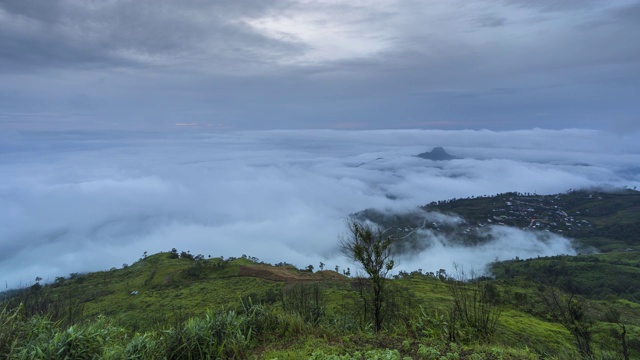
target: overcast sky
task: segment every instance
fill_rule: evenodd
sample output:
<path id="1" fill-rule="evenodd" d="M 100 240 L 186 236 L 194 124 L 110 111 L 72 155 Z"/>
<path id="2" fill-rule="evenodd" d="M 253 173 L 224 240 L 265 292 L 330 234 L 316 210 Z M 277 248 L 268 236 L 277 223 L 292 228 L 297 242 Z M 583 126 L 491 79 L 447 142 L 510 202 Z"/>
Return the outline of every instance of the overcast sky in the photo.
<path id="1" fill-rule="evenodd" d="M 640 129 L 640 2 L 635 0 L 358 0 L 344 1 L 266 0 L 0 0 L 0 129 L 168 129 L 186 125 L 235 130 L 337 128 L 362 129 L 401 128 L 474 129 L 587 128 L 628 133 Z"/>
<path id="2" fill-rule="evenodd" d="M 516 191 L 550 193 L 591 186 L 640 186 L 640 0 L 270 0 L 0 0 L 0 271 L 0 278 L 15 286 L 70 273 L 105 269 L 137 260 L 143 251 L 189 250 L 207 255 L 239 256 L 244 252 L 271 262 L 288 261 L 301 267 L 320 263 L 347 265 L 335 249 L 345 215 L 370 207 L 404 212 L 434 200 Z M 457 261 L 481 266 L 495 259 L 573 252 L 568 238 L 546 242 L 513 229 L 497 229 L 497 242 L 483 249 L 454 249 L 438 238 L 431 251 L 401 262 L 406 269 L 439 270 Z M 436 165 L 411 156 L 441 145 L 462 159 Z"/>

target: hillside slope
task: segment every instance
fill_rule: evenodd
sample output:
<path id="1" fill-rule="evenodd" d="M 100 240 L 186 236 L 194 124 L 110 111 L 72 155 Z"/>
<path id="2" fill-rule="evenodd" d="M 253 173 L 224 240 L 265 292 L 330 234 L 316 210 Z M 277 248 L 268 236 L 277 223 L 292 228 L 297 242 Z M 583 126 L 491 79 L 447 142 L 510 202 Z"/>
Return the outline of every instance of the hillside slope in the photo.
<path id="1" fill-rule="evenodd" d="M 621 189 L 614 191 L 588 190 L 570 191 L 566 193 L 551 195 L 543 195 L 511 193 L 434 202 L 408 213 L 391 213 L 376 209 L 370 209 L 354 214 L 357 218 L 369 220 L 388 230 L 389 234 L 401 239 L 406 247 L 420 246 L 417 238 L 422 236 L 418 230 L 425 230 L 448 237 L 452 241 L 467 245 L 474 245 L 492 240 L 483 229 L 488 226 L 507 226 L 540 233 L 549 232 L 577 240 L 581 248 L 588 253 L 590 247 L 602 252 L 615 251 L 640 251 L 640 191 Z"/>
<path id="2" fill-rule="evenodd" d="M 56 347 L 58 337 L 89 330 L 104 334 L 106 326 L 121 335 L 99 340 L 114 352 L 139 354 L 141 344 L 159 351 L 141 358 L 193 358 L 172 355 L 185 349 L 180 344 L 194 340 L 189 334 L 225 321 L 236 330 L 225 335 L 212 351 L 226 351 L 224 357 L 278 359 L 448 358 L 529 359 L 541 358 L 574 359 L 579 356 L 571 326 L 563 323 L 556 309 L 544 305 L 550 294 L 559 294 L 558 299 L 569 299 L 566 306 L 580 306 L 579 324 L 589 332 L 594 355 L 617 359 L 622 351 L 620 339 L 622 333 L 632 358 L 640 358 L 640 255 L 637 235 L 630 230 L 637 224 L 638 193 L 634 191 L 615 193 L 582 191 L 549 196 L 508 193 L 495 196 L 453 200 L 430 204 L 411 214 L 390 214 L 369 210 L 358 214 L 394 228 L 395 234 L 407 234 L 426 228 L 449 235 L 458 234 L 462 243 L 487 241 L 468 229 L 496 223 L 500 226 L 515 226 L 538 232 L 572 233 L 587 246 L 597 246 L 604 253 L 506 261 L 493 264 L 493 279 L 483 278 L 467 283 L 460 282 L 459 274 L 400 272 L 387 282 L 384 328 L 380 334 L 373 333 L 368 305 L 370 288 L 366 279 L 347 277 L 332 271 L 301 270 L 287 264 L 270 265 L 244 255 L 240 258 L 206 258 L 175 250 L 143 257 L 136 263 L 119 269 L 60 277 L 52 284 L 39 285 L 0 295 L 3 310 L 0 319 L 5 328 L 18 320 L 13 330 L 0 333 L 0 360 L 3 347 L 25 351 L 39 340 Z M 473 313 L 494 309 L 499 316 L 493 330 L 485 332 L 462 318 L 455 306 L 461 290 Z M 199 337 L 191 352 L 211 345 L 210 335 Z M 38 329 L 49 329 L 41 336 L 26 335 Z M 223 343 L 238 342 L 237 348 L 224 348 Z"/>

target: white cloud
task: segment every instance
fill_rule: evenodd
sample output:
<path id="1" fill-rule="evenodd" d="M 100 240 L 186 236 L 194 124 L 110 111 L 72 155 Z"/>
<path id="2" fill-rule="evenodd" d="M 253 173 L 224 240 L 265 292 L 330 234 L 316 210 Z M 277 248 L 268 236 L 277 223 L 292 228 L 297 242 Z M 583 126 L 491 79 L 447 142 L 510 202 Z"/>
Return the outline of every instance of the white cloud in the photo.
<path id="1" fill-rule="evenodd" d="M 636 142 L 599 131 L 570 130 L 556 131 L 537 130 L 509 132 L 471 131 L 405 131 L 276 131 L 233 133 L 209 133 L 187 132 L 149 134 L 85 133 L 16 133 L 3 135 L 0 173 L 7 174 L 0 185 L 0 274 L 12 287 L 31 283 L 37 275 L 49 280 L 71 273 L 106 269 L 135 261 L 145 252 L 167 251 L 173 248 L 215 256 L 253 255 L 271 263 L 286 261 L 302 267 L 322 261 L 328 265 L 352 266 L 337 252 L 337 236 L 344 231 L 343 217 L 367 207 L 403 211 L 437 200 L 510 191 L 553 193 L 593 185 L 639 186 L 640 149 Z M 499 228 L 496 242 L 476 249 L 460 249 L 443 243 L 403 264 L 435 272 L 439 267 L 450 268 L 453 262 L 479 267 L 487 261 L 531 254 L 549 255 L 571 250 L 562 240 L 541 242 L 528 234 Z M 466 159 L 435 163 L 412 156 L 434 146 L 444 146 L 449 152 Z"/>
<path id="2" fill-rule="evenodd" d="M 549 256 L 562 254 L 575 256 L 576 252 L 570 240 L 551 233 L 539 233 L 501 226 L 492 226 L 485 231 L 492 236 L 493 240 L 478 246 L 470 247 L 465 247 L 458 244 L 453 244 L 446 238 L 435 234 L 429 231 L 423 231 L 423 240 L 429 244 L 427 249 L 415 255 L 408 257 L 401 257 L 399 263 L 401 269 L 409 272 L 420 268 L 428 272 L 435 272 L 443 268 L 450 274 L 456 265 L 464 268 L 468 275 L 471 270 L 478 275 L 486 275 L 487 265 L 495 261 L 510 260 L 516 258 L 531 258 L 539 256 Z"/>

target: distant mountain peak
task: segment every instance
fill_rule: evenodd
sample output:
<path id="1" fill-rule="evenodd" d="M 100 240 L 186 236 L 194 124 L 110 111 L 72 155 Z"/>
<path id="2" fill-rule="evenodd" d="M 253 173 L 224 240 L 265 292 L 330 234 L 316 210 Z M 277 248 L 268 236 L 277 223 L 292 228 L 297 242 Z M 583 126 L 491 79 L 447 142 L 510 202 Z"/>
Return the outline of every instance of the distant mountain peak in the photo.
<path id="1" fill-rule="evenodd" d="M 446 152 L 443 147 L 434 147 L 430 152 L 426 152 L 416 155 L 419 157 L 425 159 L 439 161 L 458 159 L 455 157 Z"/>

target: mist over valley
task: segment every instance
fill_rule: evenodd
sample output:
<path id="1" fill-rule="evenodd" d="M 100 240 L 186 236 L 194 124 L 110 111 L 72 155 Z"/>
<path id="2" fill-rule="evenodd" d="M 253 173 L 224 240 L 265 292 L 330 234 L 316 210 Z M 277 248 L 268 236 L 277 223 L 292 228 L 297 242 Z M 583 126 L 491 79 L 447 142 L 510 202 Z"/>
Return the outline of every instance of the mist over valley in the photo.
<path id="1" fill-rule="evenodd" d="M 0 190 L 0 201 L 4 210 L 0 223 L 0 272 L 9 287 L 26 286 L 38 275 L 47 281 L 71 273 L 103 270 L 135 262 L 143 252 L 153 253 L 176 248 L 198 254 L 227 257 L 248 254 L 270 263 L 289 262 L 301 268 L 321 262 L 344 269 L 351 264 L 339 254 L 337 237 L 344 232 L 345 217 L 368 208 L 402 215 L 429 203 L 456 198 L 478 197 L 509 192 L 556 194 L 572 189 L 609 186 L 633 188 L 640 185 L 640 180 L 634 170 L 640 162 L 640 150 L 633 138 L 596 130 L 534 130 L 523 131 L 457 131 L 411 130 L 351 131 L 317 130 L 237 132 L 180 131 L 172 133 L 49 132 L 17 132 L 3 135 L 0 169 L 4 175 Z M 451 269 L 454 263 L 481 270 L 493 260 L 577 253 L 570 237 L 557 232 L 541 237 L 518 226 L 500 226 L 496 223 L 483 229 L 482 236 L 491 235 L 492 241 L 472 245 L 454 241 L 460 235 L 424 228 L 419 231 L 429 242 L 410 256 L 398 256 L 398 271 Z M 414 156 L 440 146 L 457 158 L 445 161 L 427 160 Z M 443 222 L 457 221 L 430 211 Z"/>

